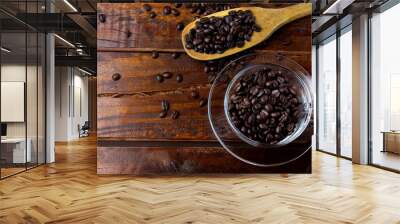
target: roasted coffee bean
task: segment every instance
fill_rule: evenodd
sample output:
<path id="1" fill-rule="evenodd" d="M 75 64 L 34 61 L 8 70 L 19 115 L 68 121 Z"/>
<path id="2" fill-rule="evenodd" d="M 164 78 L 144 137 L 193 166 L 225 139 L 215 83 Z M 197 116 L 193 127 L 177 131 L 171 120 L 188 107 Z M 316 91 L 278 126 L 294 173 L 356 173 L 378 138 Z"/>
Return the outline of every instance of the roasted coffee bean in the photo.
<path id="1" fill-rule="evenodd" d="M 150 18 L 154 18 L 158 15 L 154 12 L 150 12 L 149 16 L 150 14 Z"/>
<path id="2" fill-rule="evenodd" d="M 165 118 L 167 116 L 168 112 L 166 111 L 161 111 L 159 114 L 160 119 L 161 118 Z"/>
<path id="3" fill-rule="evenodd" d="M 199 105 L 200 107 L 204 107 L 207 103 L 207 99 L 203 98 L 201 100 L 200 98 Z"/>
<path id="4" fill-rule="evenodd" d="M 170 106 L 168 101 L 166 100 L 162 100 L 161 103 L 161 110 L 164 111 L 168 111 L 169 110 L 169 106 Z"/>
<path id="5" fill-rule="evenodd" d="M 173 5 L 177 8 L 180 8 L 182 5 L 182 3 L 176 3 Z"/>
<path id="6" fill-rule="evenodd" d="M 163 83 L 164 79 L 159 73 L 157 76 L 156 74 L 156 80 L 161 83 L 162 81 Z"/>
<path id="7" fill-rule="evenodd" d="M 172 110 L 171 118 L 174 120 L 178 119 L 180 115 L 179 111 L 174 110 L 173 112 Z"/>
<path id="8" fill-rule="evenodd" d="M 301 115 L 300 100 L 297 95 L 296 87 L 289 84 L 287 76 L 292 75 L 287 71 L 283 71 L 265 67 L 259 70 L 249 72 L 241 77 L 233 86 L 231 90 L 228 105 L 229 115 L 234 125 L 245 135 L 249 138 L 255 141 L 271 144 L 275 144 L 294 132 L 298 121 Z M 232 18 L 228 17 L 227 20 L 233 22 Z"/>
<path id="9" fill-rule="evenodd" d="M 144 4 L 143 7 L 144 10 L 147 11 L 151 11 L 152 9 L 152 7 L 148 4 Z"/>
<path id="10" fill-rule="evenodd" d="M 171 7 L 169 6 L 164 6 L 163 10 L 163 14 L 166 15 L 172 14 L 171 13 Z"/>
<path id="11" fill-rule="evenodd" d="M 173 8 L 171 11 L 174 16 L 179 16 L 180 15 L 180 11 L 177 9 Z"/>
<path id="12" fill-rule="evenodd" d="M 112 75 L 112 80 L 114 81 L 118 81 L 121 77 L 122 76 L 118 73 L 116 73 Z"/>
<path id="13" fill-rule="evenodd" d="M 180 74 L 179 73 L 176 77 L 176 81 L 179 83 L 183 81 L 183 76 Z"/>
<path id="14" fill-rule="evenodd" d="M 191 96 L 193 99 L 197 99 L 199 96 L 199 95 L 198 91 L 194 90 L 191 91 Z"/>
<path id="15" fill-rule="evenodd" d="M 128 30 L 126 33 L 126 34 L 128 38 L 131 37 L 132 33 L 132 32 Z"/>
<path id="16" fill-rule="evenodd" d="M 169 79 L 174 75 L 170 72 L 164 72 L 161 74 L 163 78 L 168 79 Z"/>
<path id="17" fill-rule="evenodd" d="M 153 51 L 152 54 L 152 58 L 155 59 L 159 57 L 159 53 L 157 51 Z"/>
<path id="18" fill-rule="evenodd" d="M 254 31 L 259 32 L 261 28 L 255 23 L 256 19 L 250 10 L 242 11 L 244 10 L 233 10 L 235 11 L 230 11 L 228 15 L 223 17 L 204 17 L 195 22 L 195 27 L 191 29 L 185 37 L 185 44 L 186 48 L 195 50 L 197 52 L 209 54 L 220 54 L 231 48 L 238 47 L 242 47 L 245 45 L 245 41 L 249 41 Z"/>
<path id="19" fill-rule="evenodd" d="M 180 53 L 178 52 L 174 52 L 173 54 L 172 52 L 172 56 L 175 60 L 176 59 L 180 56 Z"/>
<path id="20" fill-rule="evenodd" d="M 179 30 L 180 31 L 184 29 L 184 24 L 181 22 L 177 24 L 177 30 Z"/>
<path id="21" fill-rule="evenodd" d="M 101 23 L 105 23 L 106 21 L 106 15 L 104 14 L 99 14 L 99 20 Z"/>

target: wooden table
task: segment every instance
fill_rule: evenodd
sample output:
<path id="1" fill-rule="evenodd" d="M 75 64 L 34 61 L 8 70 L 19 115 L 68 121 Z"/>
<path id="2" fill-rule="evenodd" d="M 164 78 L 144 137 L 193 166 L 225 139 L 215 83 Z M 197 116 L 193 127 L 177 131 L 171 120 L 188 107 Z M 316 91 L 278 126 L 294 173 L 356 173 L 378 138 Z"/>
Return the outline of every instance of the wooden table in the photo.
<path id="1" fill-rule="evenodd" d="M 393 153 L 400 154 L 400 132 L 398 131 L 385 131 L 381 132 L 383 135 L 383 148 L 382 152 L 389 152 Z"/>
<path id="2" fill-rule="evenodd" d="M 300 173 L 311 172 L 311 153 L 309 152 L 299 159 L 286 165 L 272 168 L 261 168 L 246 164 L 234 158 L 221 147 L 212 133 L 207 116 L 207 107 L 200 108 L 198 102 L 190 98 L 190 90 L 197 89 L 202 97 L 207 97 L 210 86 L 207 81 L 207 76 L 203 70 L 203 63 L 192 59 L 182 53 L 178 60 L 171 57 L 171 52 L 184 52 L 181 45 L 180 32 L 175 28 L 178 22 L 188 23 L 193 20 L 193 14 L 184 7 L 179 8 L 181 15 L 177 17 L 172 15 L 164 16 L 161 11 L 166 4 L 150 4 L 158 16 L 152 20 L 142 8 L 143 3 L 130 3 L 118 4 L 104 3 L 98 5 L 99 14 L 106 14 L 106 22 L 98 22 L 98 127 L 97 170 L 99 174 L 133 174 L 137 175 L 154 174 L 211 173 L 267 173 L 271 172 Z M 262 45 L 256 47 L 256 51 L 269 52 L 278 52 L 291 58 L 311 72 L 311 17 L 309 16 L 284 26 Z M 160 102 L 165 99 L 171 102 L 171 109 L 178 109 L 181 115 L 177 121 L 169 118 L 159 119 Z M 183 83 L 178 83 L 173 79 L 159 83 L 155 81 L 155 74 L 166 71 L 183 75 Z M 159 59 L 153 59 L 150 54 L 154 50 L 160 52 Z M 122 77 L 117 81 L 113 81 L 111 76 L 118 72 Z M 286 5 L 256 4 L 263 7 L 281 7 Z M 308 131 L 311 146 L 312 124 Z"/>

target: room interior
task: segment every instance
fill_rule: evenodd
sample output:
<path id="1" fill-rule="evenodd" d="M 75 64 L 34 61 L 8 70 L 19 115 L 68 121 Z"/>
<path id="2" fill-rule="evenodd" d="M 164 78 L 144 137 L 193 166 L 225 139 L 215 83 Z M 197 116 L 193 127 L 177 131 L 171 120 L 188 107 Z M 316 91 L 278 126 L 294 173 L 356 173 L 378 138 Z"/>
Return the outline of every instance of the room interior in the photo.
<path id="1" fill-rule="evenodd" d="M 150 161 L 162 158 L 156 169 L 164 165 L 181 172 L 181 167 L 167 161 L 171 158 L 181 159 L 183 155 L 169 150 L 160 156 L 134 158 L 115 142 L 123 140 L 98 141 L 98 127 L 120 125 L 119 121 L 107 123 L 97 114 L 115 114 L 122 101 L 120 95 L 101 92 L 100 75 L 111 77 L 112 73 L 101 74 L 97 62 L 108 63 L 124 59 L 123 53 L 100 58 L 97 54 L 97 35 L 99 30 L 98 3 L 118 3 L 135 1 L 101 0 L 49 0 L 2 0 L 0 4 L 0 83 L 1 138 L 0 151 L 0 201 L 0 223 L 15 223 L 29 220 L 34 223 L 59 222 L 77 223 L 94 221 L 100 223 L 124 222 L 149 223 L 208 223 L 212 220 L 219 223 L 399 223 L 399 202 L 395 198 L 400 197 L 400 102 L 396 96 L 400 94 L 400 66 L 398 62 L 400 31 L 397 24 L 400 19 L 400 3 L 395 0 L 328 0 L 294 1 L 312 3 L 311 31 L 312 35 L 311 67 L 314 108 L 310 174 L 226 174 L 170 176 L 136 176 L 131 173 L 134 160 Z M 98 149 L 105 146 L 120 153 L 110 158 L 123 164 L 117 171 L 128 175 L 101 175 Z M 154 147 L 145 141 L 138 141 L 149 155 L 156 155 Z M 98 100 L 105 96 L 115 100 L 112 108 Z M 196 147 L 219 147 L 212 143 L 199 141 Z M 218 160 L 226 164 L 241 164 L 234 158 Z M 176 147 L 171 142 L 167 147 Z M 184 149 L 188 142 L 178 149 Z M 142 105 L 132 105 L 137 109 Z"/>

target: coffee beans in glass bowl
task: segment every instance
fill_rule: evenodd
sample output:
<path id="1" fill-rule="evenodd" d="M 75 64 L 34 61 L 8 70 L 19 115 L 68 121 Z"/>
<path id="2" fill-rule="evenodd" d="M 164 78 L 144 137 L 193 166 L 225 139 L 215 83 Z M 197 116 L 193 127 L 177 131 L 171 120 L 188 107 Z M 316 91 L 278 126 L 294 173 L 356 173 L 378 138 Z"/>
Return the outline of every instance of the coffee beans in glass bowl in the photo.
<path id="1" fill-rule="evenodd" d="M 308 122 L 309 117 L 307 115 L 311 112 L 305 95 L 309 95 L 307 84 L 293 72 L 284 68 L 272 64 L 270 65 L 252 65 L 240 71 L 230 82 L 225 97 L 225 112 L 229 124 L 239 137 L 246 142 L 255 146 L 274 146 L 285 145 L 293 141 L 304 129 Z"/>
<path id="2" fill-rule="evenodd" d="M 231 10 L 229 14 L 223 17 L 204 17 L 195 22 L 195 27 L 190 30 L 188 34 L 185 35 L 185 45 L 186 49 L 191 49 L 199 53 L 212 54 L 221 54 L 231 48 L 239 47 L 239 48 L 243 47 L 246 41 L 250 41 L 253 34 L 253 32 L 261 32 L 261 27 L 256 24 L 256 18 L 250 10 Z"/>

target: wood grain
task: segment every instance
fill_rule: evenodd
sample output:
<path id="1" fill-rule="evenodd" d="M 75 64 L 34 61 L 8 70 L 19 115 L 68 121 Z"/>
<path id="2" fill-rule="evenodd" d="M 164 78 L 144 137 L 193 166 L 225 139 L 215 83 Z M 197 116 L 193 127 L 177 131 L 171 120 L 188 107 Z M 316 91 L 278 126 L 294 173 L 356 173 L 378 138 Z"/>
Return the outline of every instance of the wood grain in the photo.
<path id="1" fill-rule="evenodd" d="M 165 164 L 186 161 L 196 161 L 196 165 L 191 171 L 195 173 L 214 172 L 250 172 L 245 163 L 238 167 L 238 161 L 217 145 L 198 146 L 193 142 L 217 143 L 209 124 L 206 107 L 199 108 L 199 100 L 190 99 L 190 90 L 197 89 L 202 97 L 208 97 L 209 86 L 203 63 L 192 59 L 184 53 L 180 38 L 180 32 L 176 28 L 176 24 L 183 21 L 186 25 L 195 16 L 183 7 L 179 9 L 181 13 L 179 17 L 162 15 L 162 8 L 168 4 L 149 3 L 158 16 L 153 19 L 149 19 L 149 12 L 143 12 L 142 3 L 110 4 L 98 4 L 99 14 L 106 14 L 106 23 L 98 23 L 98 132 L 99 142 L 113 142 L 114 146 L 99 146 L 99 156 L 98 161 L 99 173 L 130 173 L 139 175 L 139 167 L 144 167 L 143 172 L 164 174 L 171 173 L 171 167 Z M 311 68 L 311 17 L 309 16 L 286 25 L 276 32 L 266 41 L 254 48 L 256 52 L 277 53 L 290 57 L 310 72 Z M 170 111 L 167 118 L 159 119 L 162 100 L 169 100 L 172 110 L 177 110 L 181 113 L 179 119 L 175 121 L 170 118 Z M 183 75 L 183 83 L 177 83 L 174 77 L 159 84 L 155 79 L 156 74 L 167 71 Z M 296 172 L 310 172 L 309 163 L 310 157 L 305 156 L 301 163 L 296 163 Z M 283 171 L 293 165 L 289 165 L 278 169 L 259 169 L 253 166 L 254 172 Z M 300 142 L 311 142 L 311 131 L 307 131 Z M 266 4 L 256 4 L 253 6 L 270 7 L 283 7 L 288 5 Z M 213 163 L 212 156 L 202 156 L 212 151 L 221 160 Z M 158 144 L 149 148 L 138 143 L 147 141 Z M 167 146 L 169 142 L 182 142 L 184 146 Z M 171 57 L 171 52 L 182 52 L 177 60 Z M 153 51 L 161 52 L 156 60 L 150 56 Z M 111 77 L 118 72 L 122 77 L 114 82 Z M 171 152 L 171 157 L 167 158 L 162 156 Z M 146 159 L 146 154 L 151 158 L 161 156 L 157 159 Z M 212 158 L 208 162 L 200 158 Z M 149 161 L 143 164 L 138 161 Z M 120 158 L 125 159 L 121 164 Z M 311 124 L 309 130 L 313 129 Z"/>

